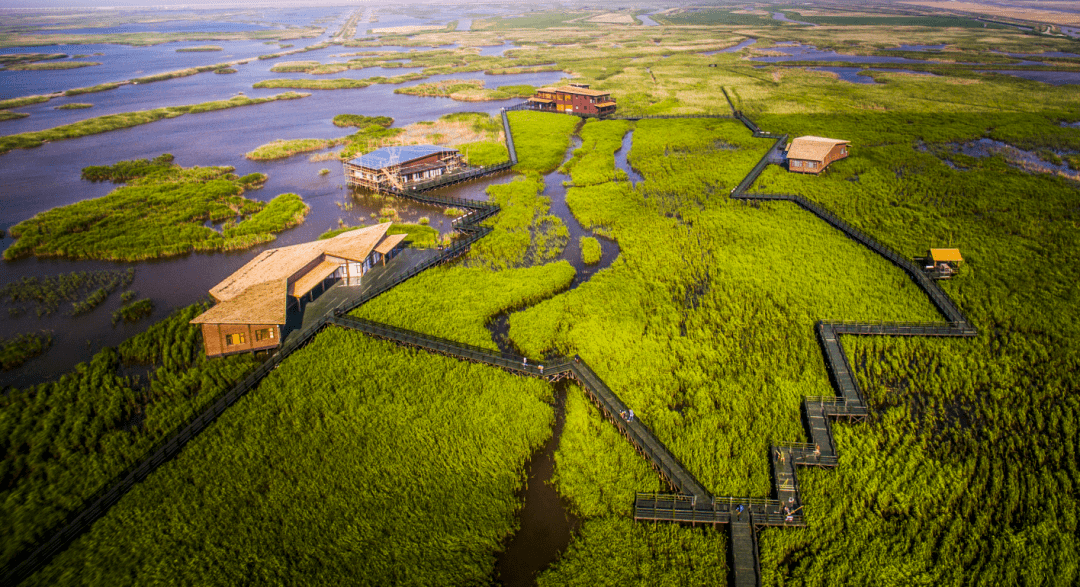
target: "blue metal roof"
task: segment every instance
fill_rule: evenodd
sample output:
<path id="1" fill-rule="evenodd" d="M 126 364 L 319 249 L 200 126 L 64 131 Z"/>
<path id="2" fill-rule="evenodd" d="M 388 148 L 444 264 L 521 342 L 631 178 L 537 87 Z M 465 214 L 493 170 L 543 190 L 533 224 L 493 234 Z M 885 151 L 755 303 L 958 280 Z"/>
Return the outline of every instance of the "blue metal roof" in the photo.
<path id="1" fill-rule="evenodd" d="M 388 167 L 401 164 L 433 154 L 445 152 L 457 152 L 456 149 L 431 145 L 411 145 L 407 146 L 395 146 L 381 148 L 351 160 L 350 163 L 370 169 L 379 170 Z"/>

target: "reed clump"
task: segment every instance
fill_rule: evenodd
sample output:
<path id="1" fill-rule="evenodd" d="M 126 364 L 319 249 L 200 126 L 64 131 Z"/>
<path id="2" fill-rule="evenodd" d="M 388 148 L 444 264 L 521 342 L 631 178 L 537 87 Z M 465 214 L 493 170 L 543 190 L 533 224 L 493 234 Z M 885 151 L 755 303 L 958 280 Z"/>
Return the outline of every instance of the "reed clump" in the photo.
<path id="1" fill-rule="evenodd" d="M 167 107 L 98 117 L 42 131 L 38 131 L 0 137 L 0 155 L 16 148 L 28 149 L 40 146 L 45 142 L 76 138 L 150 123 L 159 120 L 178 117 L 187 114 L 205 112 L 265 103 L 280 100 L 298 99 L 310 95 L 291 92 L 288 92 L 265 98 L 252 98 L 237 96 L 230 99 L 183 106 Z"/>
<path id="2" fill-rule="evenodd" d="M 0 370 L 7 371 L 18 367 L 28 360 L 45 352 L 52 344 L 52 334 L 47 332 L 39 333 L 23 333 L 4 339 L 0 339 Z"/>
<path id="3" fill-rule="evenodd" d="M 130 261 L 179 255 L 194 252 L 237 250 L 274 240 L 275 234 L 301 223 L 309 209 L 300 196 L 289 193 L 280 195 L 265 203 L 243 197 L 244 185 L 259 184 L 266 177 L 251 177 L 245 182 L 233 174 L 231 167 L 183 168 L 171 162 L 171 156 L 166 154 L 153 160 L 140 160 L 84 169 L 84 177 L 128 182 L 106 196 L 52 209 L 11 227 L 11 235 L 18 240 L 3 253 L 8 260 L 31 255 L 87 259 Z M 219 231 L 205 224 L 226 221 Z"/>

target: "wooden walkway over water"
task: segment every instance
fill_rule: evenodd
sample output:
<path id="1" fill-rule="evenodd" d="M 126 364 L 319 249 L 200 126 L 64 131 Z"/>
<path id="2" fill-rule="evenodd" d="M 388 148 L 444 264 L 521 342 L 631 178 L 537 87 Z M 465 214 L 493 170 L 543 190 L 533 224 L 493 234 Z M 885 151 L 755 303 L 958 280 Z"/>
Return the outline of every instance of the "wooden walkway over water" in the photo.
<path id="1" fill-rule="evenodd" d="M 332 288 L 306 307 L 302 327 L 289 334 L 281 347 L 270 359 L 203 412 L 177 428 L 142 461 L 125 471 L 77 510 L 45 540 L 17 557 L 5 570 L 3 584 L 14 585 L 37 571 L 96 521 L 132 487 L 173 456 L 294 351 L 306 344 L 324 327 L 348 328 L 380 339 L 463 360 L 494 366 L 518 375 L 554 381 L 570 378 L 577 382 L 600 411 L 667 482 L 674 493 L 640 493 L 635 498 L 634 520 L 713 526 L 727 523 L 733 584 L 740 587 L 760 584 L 756 531 L 768 527 L 801 527 L 807 524 L 796 472 L 796 466 L 836 467 L 838 452 L 830 426 L 830 420 L 862 421 L 870 414 L 838 335 L 934 336 L 971 337 L 978 333 L 936 283 L 925 276 L 915 264 L 842 221 L 826 209 L 797 195 L 746 193 L 788 137 L 763 131 L 732 105 L 733 117 L 743 122 L 755 137 L 774 139 L 775 144 L 731 193 L 733 199 L 792 201 L 900 267 L 923 289 L 948 322 L 936 323 L 878 323 L 818 322 L 816 331 L 837 396 L 805 398 L 803 409 L 811 443 L 781 443 L 769 449 L 774 485 L 770 498 L 714 497 L 639 418 L 629 423 L 619 415 L 630 408 L 586 363 L 576 358 L 557 358 L 544 365 L 528 364 L 521 357 L 349 316 L 348 312 L 429 268 L 458 258 L 467 253 L 472 243 L 492 231 L 478 223 L 500 211 L 494 204 L 433 195 L 430 190 L 509 170 L 518 160 L 505 110 L 501 113 L 511 161 L 401 190 L 391 189 L 387 193 L 429 204 L 458 207 L 469 211 L 452 225 L 463 236 L 449 248 L 401 257 L 359 288 Z"/>

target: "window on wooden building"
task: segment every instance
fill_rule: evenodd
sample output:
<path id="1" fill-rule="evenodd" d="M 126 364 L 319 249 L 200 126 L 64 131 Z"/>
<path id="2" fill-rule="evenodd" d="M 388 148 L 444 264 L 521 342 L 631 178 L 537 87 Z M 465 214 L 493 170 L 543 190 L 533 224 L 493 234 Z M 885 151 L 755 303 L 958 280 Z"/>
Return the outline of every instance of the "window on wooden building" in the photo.
<path id="1" fill-rule="evenodd" d="M 246 343 L 246 337 L 244 333 L 237 333 L 233 334 L 226 335 L 225 340 L 227 346 L 231 346 Z"/>
<path id="2" fill-rule="evenodd" d="M 255 331 L 255 335 L 256 341 L 271 340 L 274 338 L 274 329 L 261 329 Z"/>

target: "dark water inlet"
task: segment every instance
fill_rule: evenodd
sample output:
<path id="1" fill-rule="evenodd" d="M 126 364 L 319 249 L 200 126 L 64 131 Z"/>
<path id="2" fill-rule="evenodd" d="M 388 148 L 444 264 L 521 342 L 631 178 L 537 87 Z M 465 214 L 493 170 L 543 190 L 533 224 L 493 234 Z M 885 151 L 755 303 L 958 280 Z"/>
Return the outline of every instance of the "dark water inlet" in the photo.
<path id="1" fill-rule="evenodd" d="M 520 528 L 511 539 L 499 557 L 496 566 L 497 581 L 507 587 L 526 587 L 534 585 L 536 575 L 554 562 L 565 549 L 581 522 L 569 509 L 567 502 L 558 493 L 550 481 L 554 473 L 555 453 L 558 449 L 565 420 L 565 408 L 567 383 L 563 381 L 555 384 L 555 421 L 551 437 L 531 458 L 526 468 L 526 484 L 520 495 L 524 498 L 524 504 L 519 513 Z"/>

